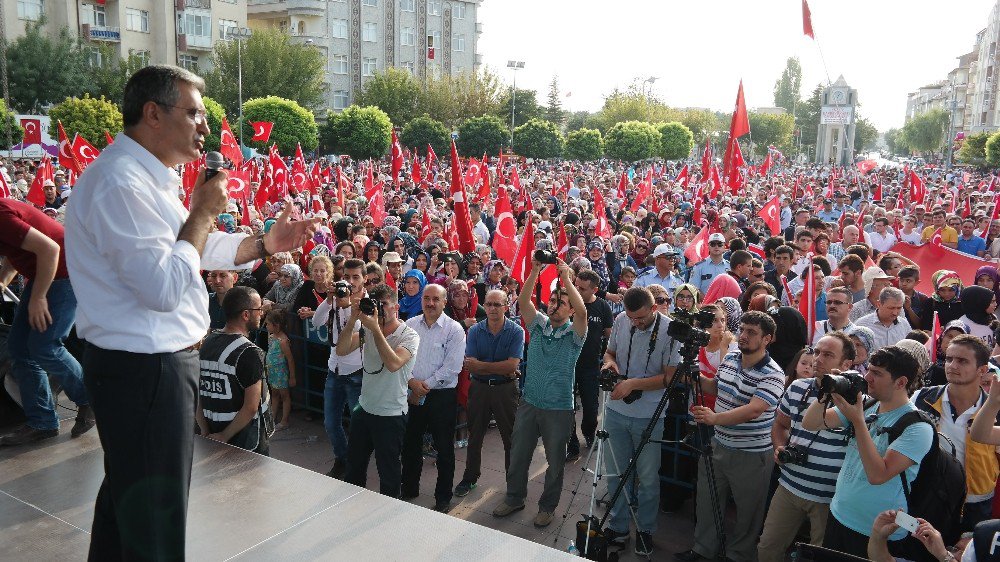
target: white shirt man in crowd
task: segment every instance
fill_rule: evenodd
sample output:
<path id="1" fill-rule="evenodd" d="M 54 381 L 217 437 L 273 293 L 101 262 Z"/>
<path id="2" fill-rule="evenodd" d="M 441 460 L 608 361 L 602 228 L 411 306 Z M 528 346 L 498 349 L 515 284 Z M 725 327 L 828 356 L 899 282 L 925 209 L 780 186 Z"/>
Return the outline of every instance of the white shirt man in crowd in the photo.
<path id="1" fill-rule="evenodd" d="M 826 304 L 828 320 L 816 321 L 812 344 L 815 345 L 827 334 L 838 331 L 847 332 L 855 325 L 848 319 L 853 306 L 851 299 L 852 293 L 848 287 L 834 287 L 827 292 Z"/>
<path id="2" fill-rule="evenodd" d="M 709 248 L 709 257 L 695 265 L 689 272 L 689 282 L 697 288 L 702 295 L 706 293 L 708 288 L 711 283 L 718 275 L 725 274 L 729 269 L 729 263 L 722 258 L 725 251 L 726 242 L 723 234 L 717 232 L 710 235 L 708 240 Z"/>
<path id="3" fill-rule="evenodd" d="M 885 287 L 879 295 L 879 302 L 877 311 L 866 315 L 858 319 L 856 324 L 871 329 L 875 335 L 874 348 L 877 349 L 895 344 L 904 339 L 911 329 L 909 322 L 902 313 L 905 296 L 900 289 L 893 287 Z"/>

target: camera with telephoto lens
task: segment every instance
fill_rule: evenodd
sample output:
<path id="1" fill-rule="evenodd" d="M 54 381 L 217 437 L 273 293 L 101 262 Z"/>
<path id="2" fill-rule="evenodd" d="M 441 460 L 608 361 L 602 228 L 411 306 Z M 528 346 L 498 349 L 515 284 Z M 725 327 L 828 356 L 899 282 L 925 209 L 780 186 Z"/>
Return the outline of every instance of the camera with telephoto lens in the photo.
<path id="1" fill-rule="evenodd" d="M 358 304 L 359 310 L 364 314 L 370 316 L 374 316 L 377 312 L 379 316 L 384 315 L 381 304 L 378 300 L 367 297 L 361 299 Z"/>
<path id="2" fill-rule="evenodd" d="M 542 264 L 558 264 L 558 257 L 556 253 L 552 251 L 548 250 L 536 250 L 534 253 L 534 259 L 538 262 Z"/>
<path id="3" fill-rule="evenodd" d="M 858 393 L 863 393 L 867 392 L 867 383 L 863 376 L 856 370 L 842 371 L 839 375 L 828 374 L 824 376 L 820 384 L 820 399 L 824 398 L 828 399 L 834 394 L 838 394 L 851 404 L 856 403 Z"/>
<path id="4" fill-rule="evenodd" d="M 670 322 L 667 328 L 667 333 L 670 337 L 684 345 L 692 345 L 700 348 L 709 344 L 710 334 L 705 330 L 714 323 L 715 315 L 711 310 L 692 313 L 682 309 L 675 309 L 672 314 L 674 321 Z"/>
<path id="5" fill-rule="evenodd" d="M 348 298 L 351 294 L 351 286 L 345 281 L 339 281 L 334 284 L 333 289 L 334 296 L 337 298 Z"/>
<path id="6" fill-rule="evenodd" d="M 618 382 L 626 380 L 626 377 L 611 369 L 603 369 L 599 372 L 598 381 L 600 388 L 606 391 L 612 391 Z M 643 395 L 641 390 L 636 389 L 622 399 L 624 403 L 629 404 L 633 403 Z"/>
<path id="7" fill-rule="evenodd" d="M 808 458 L 808 454 L 807 450 L 798 447 L 794 445 L 788 445 L 782 450 L 778 452 L 777 456 L 780 463 L 785 464 L 793 464 L 804 465 Z"/>

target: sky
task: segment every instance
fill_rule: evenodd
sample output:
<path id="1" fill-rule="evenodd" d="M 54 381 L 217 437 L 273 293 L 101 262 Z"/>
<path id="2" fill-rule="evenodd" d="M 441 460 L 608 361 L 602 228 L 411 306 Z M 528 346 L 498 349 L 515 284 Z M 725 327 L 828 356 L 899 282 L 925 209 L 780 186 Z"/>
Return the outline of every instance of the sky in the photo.
<path id="1" fill-rule="evenodd" d="M 973 50 L 976 33 L 987 26 L 991 10 L 998 0 L 929 1 L 925 0 L 810 0 L 815 42 L 802 33 L 801 0 L 696 0 L 684 2 L 673 0 L 483 0 L 477 16 L 484 29 L 477 48 L 485 64 L 509 84 L 514 76 L 506 67 L 508 59 L 525 61 L 525 69 L 517 71 L 517 87 L 538 90 L 538 102 L 545 105 L 552 76 L 558 75 L 564 110 L 598 111 L 608 93 L 649 77 L 658 77 L 651 92 L 671 107 L 698 107 L 732 113 L 740 78 L 744 85 L 747 108 L 773 106 L 773 88 L 789 57 L 798 56 L 803 68 L 802 98 L 808 98 L 816 84 L 843 76 L 849 85 L 858 90 L 859 114 L 873 122 L 880 131 L 903 125 L 907 94 L 924 85 L 946 79 L 961 55 Z"/>

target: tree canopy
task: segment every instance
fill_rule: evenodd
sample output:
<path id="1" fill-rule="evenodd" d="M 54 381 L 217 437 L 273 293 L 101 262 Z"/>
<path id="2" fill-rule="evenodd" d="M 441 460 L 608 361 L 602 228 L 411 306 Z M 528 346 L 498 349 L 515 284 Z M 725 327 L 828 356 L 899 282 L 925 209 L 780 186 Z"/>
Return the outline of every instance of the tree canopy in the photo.
<path id="1" fill-rule="evenodd" d="M 909 120 L 902 130 L 902 136 L 906 146 L 913 151 L 922 152 L 932 152 L 938 150 L 942 146 L 949 116 L 944 109 L 937 108 L 916 116 Z"/>
<path id="2" fill-rule="evenodd" d="M 514 128 L 518 127 L 533 119 L 541 119 L 546 117 L 546 109 L 537 102 L 537 94 L 536 90 L 517 89 L 514 99 Z M 512 98 L 512 88 L 507 88 L 499 100 L 498 109 L 494 114 L 509 127 L 511 122 Z"/>
<path id="3" fill-rule="evenodd" d="M 544 159 L 560 157 L 564 148 L 564 139 L 556 124 L 546 120 L 534 119 L 514 130 L 514 152 L 527 158 L 539 158 Z"/>
<path id="4" fill-rule="evenodd" d="M 49 130 L 49 135 L 54 138 L 58 138 L 58 122 L 61 121 L 70 140 L 78 134 L 99 149 L 105 148 L 107 143 L 104 133 L 108 131 L 112 136 L 123 130 L 123 119 L 117 105 L 102 97 L 97 99 L 91 98 L 87 93 L 81 98 L 68 98 L 51 108 L 48 115 L 51 119 Z"/>
<path id="5" fill-rule="evenodd" d="M 568 158 L 583 161 L 591 161 L 600 159 L 604 152 L 604 142 L 600 131 L 596 129 L 590 129 L 583 128 L 572 131 L 566 136 L 566 142 L 565 153 Z"/>
<path id="6" fill-rule="evenodd" d="M 660 123 L 657 128 L 661 136 L 661 146 L 659 154 L 666 160 L 676 160 L 686 158 L 690 153 L 694 145 L 694 140 L 691 131 L 681 123 L 677 122 Z"/>
<path id="7" fill-rule="evenodd" d="M 458 128 L 459 136 L 457 143 L 457 149 L 462 156 L 480 156 L 484 154 L 497 154 L 508 141 L 508 129 L 500 119 L 494 115 L 484 115 L 466 120 Z"/>
<path id="8" fill-rule="evenodd" d="M 287 154 L 294 152 L 297 144 L 301 144 L 303 151 L 312 151 L 318 147 L 318 128 L 313 113 L 294 101 L 276 96 L 252 99 L 245 102 L 243 108 L 245 123 L 261 121 L 274 123 L 268 144 L 275 143 L 281 152 Z M 250 141 L 248 137 L 243 143 L 264 151 L 268 147 L 263 143 Z M 249 125 L 245 125 L 244 134 L 250 130 Z"/>
<path id="9" fill-rule="evenodd" d="M 337 154 L 347 154 L 356 159 L 382 158 L 390 148 L 392 125 L 387 114 L 377 107 L 371 106 L 362 107 L 353 105 L 338 113 L 328 112 L 327 123 L 322 127 L 323 145 Z"/>
<path id="10" fill-rule="evenodd" d="M 418 115 L 421 99 L 421 84 L 407 71 L 391 67 L 379 72 L 365 82 L 361 90 L 355 97 L 355 104 L 361 106 L 377 106 L 385 112 L 393 123 L 405 124 Z"/>
<path id="11" fill-rule="evenodd" d="M 661 134 L 652 124 L 638 121 L 624 121 L 611 127 L 605 137 L 605 152 L 609 158 L 621 160 L 627 162 L 633 162 L 654 157 L 661 151 Z"/>
<path id="12" fill-rule="evenodd" d="M 70 97 L 82 95 L 92 85 L 89 64 L 89 52 L 81 49 L 76 39 L 66 27 L 52 38 L 43 30 L 44 18 L 34 22 L 28 22 L 25 27 L 25 33 L 7 47 L 7 59 L 10 99 L 14 109 L 27 113 L 39 113 L 43 108 Z"/>
<path id="13" fill-rule="evenodd" d="M 427 144 L 431 145 L 436 154 L 444 155 L 450 148 L 450 131 L 440 122 L 425 114 L 409 121 L 404 127 L 400 135 L 400 141 L 404 146 L 411 147 L 419 153 L 426 156 Z"/>
<path id="14" fill-rule="evenodd" d="M 755 152 L 763 156 L 769 146 L 784 148 L 790 147 L 795 124 L 794 118 L 789 114 L 773 114 L 752 112 L 748 114 L 751 134 L 748 140 L 752 140 L 756 148 Z"/>
<path id="15" fill-rule="evenodd" d="M 961 162 L 979 166 L 985 165 L 986 159 L 985 146 L 992 133 L 987 132 L 980 132 L 982 133 L 967 134 L 962 145 L 957 154 L 957 160 Z"/>
<path id="16" fill-rule="evenodd" d="M 801 93 L 802 71 L 800 63 L 797 57 L 789 57 L 786 62 L 786 66 L 779 79 L 775 82 L 774 91 L 774 105 L 785 109 L 791 114 L 797 114 L 797 107 L 801 102 Z"/>

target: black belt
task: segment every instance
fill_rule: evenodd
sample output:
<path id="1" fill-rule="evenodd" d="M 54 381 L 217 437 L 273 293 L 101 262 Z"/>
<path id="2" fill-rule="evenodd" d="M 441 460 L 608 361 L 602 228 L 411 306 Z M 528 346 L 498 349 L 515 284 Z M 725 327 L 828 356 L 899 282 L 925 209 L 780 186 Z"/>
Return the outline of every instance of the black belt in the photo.
<path id="1" fill-rule="evenodd" d="M 470 378 L 474 381 L 485 384 L 489 386 L 498 386 L 506 384 L 514 381 L 516 379 L 510 378 L 496 379 L 481 377 L 473 376 Z"/>

